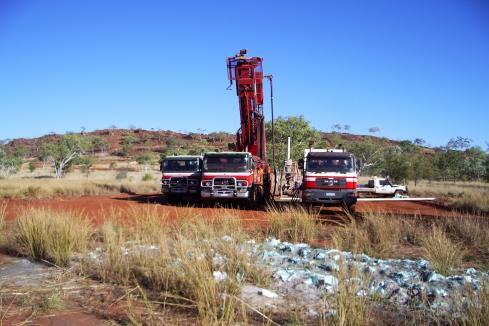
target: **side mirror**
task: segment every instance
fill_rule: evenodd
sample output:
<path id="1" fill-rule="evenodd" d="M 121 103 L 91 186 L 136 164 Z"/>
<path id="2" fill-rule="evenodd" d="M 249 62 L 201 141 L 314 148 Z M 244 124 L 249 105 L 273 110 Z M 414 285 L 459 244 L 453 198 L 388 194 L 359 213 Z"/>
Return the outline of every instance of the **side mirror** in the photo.
<path id="1" fill-rule="evenodd" d="M 299 159 L 298 161 L 298 165 L 299 169 L 302 169 L 300 170 L 304 169 L 304 159 Z"/>

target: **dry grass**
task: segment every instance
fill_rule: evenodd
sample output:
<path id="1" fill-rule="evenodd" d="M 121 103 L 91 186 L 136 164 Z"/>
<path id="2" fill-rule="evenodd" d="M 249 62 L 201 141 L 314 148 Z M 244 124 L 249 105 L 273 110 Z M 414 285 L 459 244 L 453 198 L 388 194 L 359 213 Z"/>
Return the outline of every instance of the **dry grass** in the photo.
<path id="1" fill-rule="evenodd" d="M 333 317 L 333 324 L 342 326 L 353 325 L 366 325 L 371 324 L 371 307 L 367 296 L 359 295 L 360 287 L 357 281 L 364 276 L 357 275 L 359 272 L 354 269 L 348 270 L 343 260 L 340 263 L 340 268 L 338 274 L 337 272 L 338 282 L 336 289 L 337 293 L 333 296 L 333 301 L 336 313 Z M 361 280 L 363 283 L 365 280 Z"/>
<path id="2" fill-rule="evenodd" d="M 0 205 L 0 247 L 1 247 L 5 246 L 6 236 L 5 238 L 6 220 L 6 214 L 7 204 L 5 203 L 1 204 Z"/>
<path id="3" fill-rule="evenodd" d="M 142 193 L 159 192 L 160 186 L 158 179 L 159 174 L 153 173 L 154 182 L 141 181 L 141 173 L 136 172 L 128 173 L 129 177 L 122 180 L 116 180 L 116 173 L 103 172 L 97 173 L 93 172 L 88 179 L 84 174 L 74 173 L 69 175 L 63 179 L 57 180 L 50 177 L 37 178 L 27 177 L 23 178 L 16 176 L 6 179 L 0 180 L 0 197 L 7 198 L 49 198 L 65 196 L 66 197 L 76 197 L 88 195 L 101 195 L 121 193 Z"/>
<path id="4" fill-rule="evenodd" d="M 461 301 L 462 309 L 460 310 L 464 312 L 464 317 L 452 320 L 450 324 L 457 325 L 461 325 L 482 326 L 489 325 L 489 283 L 485 282 L 483 285 L 482 289 L 476 293 L 471 287 L 467 289 L 469 293 L 466 301 Z"/>
<path id="5" fill-rule="evenodd" d="M 489 219 L 484 217 L 470 216 L 464 217 L 443 219 L 443 225 L 445 232 L 451 235 L 458 240 L 462 242 L 466 246 L 476 248 L 484 254 L 489 255 Z"/>
<path id="6" fill-rule="evenodd" d="M 431 230 L 423 241 L 423 245 L 425 253 L 425 258 L 431 262 L 435 270 L 444 275 L 450 275 L 453 268 L 460 265 L 461 259 L 463 256 L 463 249 L 452 241 L 441 227 L 435 224 L 434 223 Z"/>
<path id="7" fill-rule="evenodd" d="M 433 196 L 446 201 L 448 206 L 462 211 L 466 211 L 474 213 L 489 213 L 489 183 L 477 182 L 440 182 L 434 181 L 430 182 L 426 181 L 420 181 L 416 187 L 410 185 L 410 194 L 417 196 Z"/>
<path id="8" fill-rule="evenodd" d="M 111 223 L 104 225 L 101 233 L 105 250 L 103 259 L 95 263 L 88 260 L 84 263 L 84 270 L 92 272 L 104 281 L 127 285 L 139 284 L 145 288 L 152 297 L 152 301 L 163 302 L 167 305 L 195 310 L 204 324 L 229 324 L 243 320 L 242 306 L 236 298 L 239 293 L 241 284 L 245 282 L 263 283 L 266 278 L 264 273 L 241 248 L 245 234 L 236 218 L 224 215 L 210 219 L 196 215 L 191 216 L 192 208 L 187 209 L 189 216 L 170 222 L 166 216 L 158 216 L 155 211 L 147 211 L 129 228 L 121 227 Z M 218 271 L 224 273 L 228 276 L 223 280 L 216 279 L 213 273 Z"/>
<path id="9" fill-rule="evenodd" d="M 12 229 L 9 241 L 9 248 L 13 248 L 20 253 L 28 255 L 32 259 L 40 261 L 46 260 L 60 266 L 67 266 L 70 259 L 75 252 L 82 251 L 86 246 L 91 233 L 90 227 L 87 219 L 82 216 L 68 212 L 57 212 L 41 209 L 32 209 L 23 213 L 15 222 Z"/>
<path id="10" fill-rule="evenodd" d="M 368 213 L 363 217 L 363 221 L 359 221 L 352 217 L 349 217 L 349 222 L 334 229 L 332 235 L 332 241 L 335 248 L 346 251 L 361 252 L 372 256 L 384 258 L 392 256 L 395 252 L 402 239 L 403 221 L 392 216 L 380 214 Z"/>
<path id="11" fill-rule="evenodd" d="M 436 270 L 443 274 L 449 273 L 452 268 L 459 268 L 465 266 L 462 260 L 465 256 L 472 266 L 485 267 L 489 265 L 488 259 L 489 251 L 489 219 L 482 217 L 465 216 L 461 217 L 430 219 L 424 219 L 416 217 L 407 217 L 383 214 L 366 213 L 361 219 L 350 217 L 348 221 L 337 227 L 331 232 L 331 240 L 335 248 L 346 251 L 365 253 L 373 257 L 386 258 L 425 258 L 431 261 Z"/>
<path id="12" fill-rule="evenodd" d="M 282 208 L 273 207 L 269 209 L 268 213 L 269 225 L 267 232 L 268 236 L 273 236 L 279 239 L 284 240 L 291 241 L 295 243 L 302 242 L 310 242 L 315 239 L 318 233 L 318 229 L 317 216 L 309 212 L 304 208 L 300 206 L 287 206 Z"/>

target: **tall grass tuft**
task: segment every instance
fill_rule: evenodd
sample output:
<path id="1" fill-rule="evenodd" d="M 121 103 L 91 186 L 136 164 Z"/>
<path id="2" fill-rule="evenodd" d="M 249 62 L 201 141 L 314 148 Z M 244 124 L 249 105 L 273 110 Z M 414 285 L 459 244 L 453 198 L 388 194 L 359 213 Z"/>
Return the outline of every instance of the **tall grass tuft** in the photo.
<path id="1" fill-rule="evenodd" d="M 463 310 L 465 318 L 452 323 L 459 325 L 477 325 L 475 326 L 489 325 L 489 283 L 487 282 L 483 284 L 483 287 L 478 292 L 474 292 L 472 288 L 468 288 L 469 294 L 465 306 Z"/>
<path id="2" fill-rule="evenodd" d="M 295 243 L 302 242 L 311 242 L 317 236 L 318 232 L 317 216 L 308 212 L 306 209 L 300 206 L 286 206 L 288 207 L 281 208 L 273 207 L 269 209 L 268 213 L 269 225 L 267 231 L 267 236 L 273 236 L 279 239 L 284 240 L 291 241 Z"/>
<path id="3" fill-rule="evenodd" d="M 7 205 L 6 203 L 2 203 L 0 206 L 0 231 L 4 229 L 6 224 L 5 219 L 6 221 L 6 215 Z"/>
<path id="4" fill-rule="evenodd" d="M 2 203 L 0 206 L 0 245 L 2 248 L 5 244 L 4 243 L 6 239 L 5 235 L 6 223 L 6 213 L 7 205 L 6 203 Z"/>
<path id="5" fill-rule="evenodd" d="M 463 253 L 463 249 L 458 245 L 453 242 L 439 225 L 433 223 L 431 230 L 423 240 L 423 246 L 425 254 L 425 258 L 431 262 L 435 270 L 444 275 L 449 275 L 452 269 L 453 268 L 460 264 Z"/>
<path id="6" fill-rule="evenodd" d="M 339 325 L 343 326 L 352 325 L 367 325 L 372 324 L 372 304 L 366 295 L 362 295 L 360 283 L 364 283 L 368 284 L 369 282 L 365 275 L 361 274 L 355 269 L 351 269 L 346 266 L 343 258 L 340 259 L 339 270 L 336 274 L 338 281 L 334 287 L 335 293 L 325 297 L 325 304 L 327 309 L 334 309 L 334 313 L 321 317 L 321 325 Z"/>
<path id="7" fill-rule="evenodd" d="M 341 250 L 366 253 L 366 254 L 382 258 L 387 257 L 395 252 L 396 248 L 399 244 L 402 236 L 402 222 L 393 216 L 370 213 L 366 213 L 362 222 L 350 216 L 348 222 L 334 229 L 332 233 L 332 241 L 335 247 Z"/>
<path id="8" fill-rule="evenodd" d="M 25 212 L 16 221 L 13 227 L 10 248 L 16 248 L 20 253 L 28 255 L 31 258 L 39 261 L 46 260 L 60 266 L 67 266 L 70 259 L 75 252 L 84 250 L 86 246 L 91 233 L 89 222 L 85 217 L 70 212 L 56 211 L 58 212 L 42 209 L 32 209 Z"/>
<path id="9" fill-rule="evenodd" d="M 446 232 L 452 235 L 461 241 L 467 246 L 479 248 L 484 254 L 489 254 L 489 221 L 483 217 L 467 216 L 465 217 L 456 217 L 443 220 L 443 226 Z"/>

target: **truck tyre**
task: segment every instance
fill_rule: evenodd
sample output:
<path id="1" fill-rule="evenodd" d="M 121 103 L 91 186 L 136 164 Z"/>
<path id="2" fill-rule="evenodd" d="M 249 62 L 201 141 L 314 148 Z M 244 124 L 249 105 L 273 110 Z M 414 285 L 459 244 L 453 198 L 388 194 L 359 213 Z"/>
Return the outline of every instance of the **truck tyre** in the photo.
<path id="1" fill-rule="evenodd" d="M 394 193 L 394 197 L 398 196 L 405 195 L 405 192 L 401 190 L 396 190 Z"/>

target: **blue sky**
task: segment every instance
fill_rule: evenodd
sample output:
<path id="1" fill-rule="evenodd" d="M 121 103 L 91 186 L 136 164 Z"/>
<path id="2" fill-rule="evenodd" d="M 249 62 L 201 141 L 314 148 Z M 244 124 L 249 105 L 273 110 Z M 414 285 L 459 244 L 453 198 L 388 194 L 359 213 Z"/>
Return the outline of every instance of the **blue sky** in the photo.
<path id="1" fill-rule="evenodd" d="M 489 118 L 489 2 L 485 0 L 317 1 L 156 1 L 90 0 L 76 1 L 32 0 L 0 0 L 0 138 L 35 137 L 51 132 L 79 131 L 82 125 L 91 130 L 105 128 L 111 125 L 189 131 L 235 131 L 239 126 L 238 102 L 234 91 L 226 91 L 227 83 L 225 59 L 245 47 L 251 55 L 264 56 L 264 72 L 274 75 L 276 115 L 304 115 L 317 129 L 330 130 L 334 123 L 350 124 L 354 133 L 367 134 L 370 127 L 376 126 L 381 129 L 379 135 L 397 139 L 423 138 L 431 145 L 442 145 L 455 136 L 469 137 L 482 146 L 489 140 L 487 125 Z"/>

